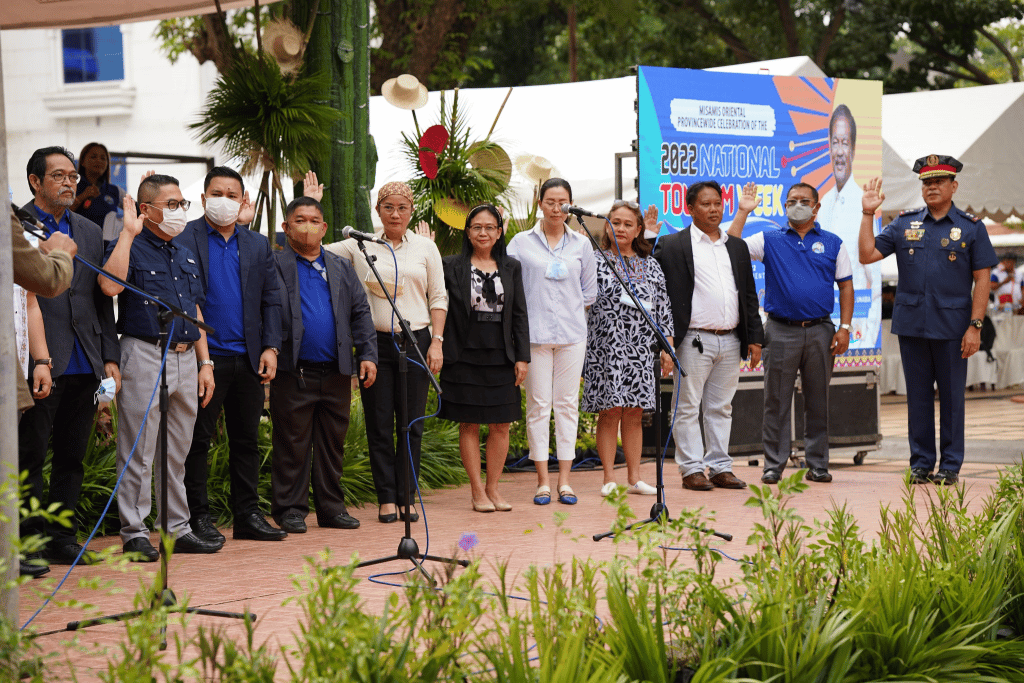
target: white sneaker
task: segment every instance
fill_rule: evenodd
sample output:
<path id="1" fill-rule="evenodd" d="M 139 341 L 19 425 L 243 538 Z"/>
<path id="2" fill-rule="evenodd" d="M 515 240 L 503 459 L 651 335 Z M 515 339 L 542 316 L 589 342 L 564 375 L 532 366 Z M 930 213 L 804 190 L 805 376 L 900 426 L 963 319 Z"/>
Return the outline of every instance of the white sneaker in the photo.
<path id="1" fill-rule="evenodd" d="M 642 481 L 638 481 L 637 483 L 628 487 L 628 492 L 632 494 L 647 495 L 656 495 L 658 490 Z"/>
<path id="2" fill-rule="evenodd" d="M 618 485 L 614 482 L 608 482 L 601 487 L 600 492 L 602 497 L 607 497 L 616 491 Z"/>

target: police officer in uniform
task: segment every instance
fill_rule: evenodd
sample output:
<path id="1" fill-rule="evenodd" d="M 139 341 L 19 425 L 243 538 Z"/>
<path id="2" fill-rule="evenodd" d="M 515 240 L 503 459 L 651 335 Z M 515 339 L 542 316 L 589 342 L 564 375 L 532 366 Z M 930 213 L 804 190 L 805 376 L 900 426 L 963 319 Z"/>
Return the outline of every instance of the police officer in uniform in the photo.
<path id="1" fill-rule="evenodd" d="M 964 413 L 967 358 L 979 350 L 981 329 L 990 290 L 990 270 L 998 261 L 982 221 L 954 206 L 952 199 L 958 185 L 955 177 L 964 165 L 953 157 L 933 154 L 916 160 L 913 170 L 921 180 L 924 209 L 904 211 L 876 237 L 872 235 L 872 218 L 884 199 L 880 178 L 874 178 L 864 186 L 859 244 L 860 263 L 869 264 L 895 252 L 899 274 L 891 330 L 898 336 L 907 388 L 911 483 L 956 484 L 964 455 Z M 937 457 L 935 439 L 933 384 L 938 384 L 941 411 L 938 472 L 933 474 Z"/>

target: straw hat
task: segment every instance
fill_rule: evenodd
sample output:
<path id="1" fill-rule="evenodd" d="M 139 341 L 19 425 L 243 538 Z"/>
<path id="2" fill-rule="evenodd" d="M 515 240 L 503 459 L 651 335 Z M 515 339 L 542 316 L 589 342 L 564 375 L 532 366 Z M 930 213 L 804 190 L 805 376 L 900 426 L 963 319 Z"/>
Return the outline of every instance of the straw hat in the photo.
<path id="1" fill-rule="evenodd" d="M 524 154 L 517 157 L 515 161 L 515 165 L 519 173 L 536 185 L 541 184 L 552 177 L 558 177 L 558 172 L 549 160 L 541 156 L 537 155 Z"/>
<path id="2" fill-rule="evenodd" d="M 268 23 L 263 29 L 263 35 L 264 51 L 274 57 L 277 62 L 282 73 L 289 74 L 298 72 L 302 65 L 303 39 L 303 34 L 294 24 L 286 19 L 277 19 Z"/>
<path id="3" fill-rule="evenodd" d="M 414 110 L 426 105 L 428 98 L 428 93 L 426 87 L 420 83 L 414 75 L 404 74 L 394 78 L 389 79 L 382 84 L 381 92 L 386 101 L 396 107 L 409 110 Z"/>

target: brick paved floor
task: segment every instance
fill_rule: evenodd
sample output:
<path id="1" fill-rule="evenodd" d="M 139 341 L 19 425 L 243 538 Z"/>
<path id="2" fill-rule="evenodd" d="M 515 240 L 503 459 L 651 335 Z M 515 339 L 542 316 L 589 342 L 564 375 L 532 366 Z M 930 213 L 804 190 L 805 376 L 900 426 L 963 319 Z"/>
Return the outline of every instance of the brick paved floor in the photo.
<path id="1" fill-rule="evenodd" d="M 274 543 L 230 540 L 217 555 L 180 555 L 171 560 L 170 586 L 192 606 L 231 611 L 250 609 L 257 613 L 257 641 L 290 644 L 301 613 L 298 605 L 284 602 L 297 594 L 292 577 L 302 572 L 305 561 L 329 548 L 335 562 L 345 562 L 355 553 L 364 559 L 394 554 L 403 531 L 403 524 L 382 525 L 376 521 L 376 507 L 350 510 L 363 524 L 355 531 L 319 529 L 312 518 L 309 533 Z M 483 558 L 485 576 L 494 576 L 493 563 L 506 560 L 515 574 L 532 563 L 547 564 L 583 555 L 603 560 L 630 549 L 627 544 L 594 543 L 590 536 L 611 527 L 616 511 L 599 496 L 600 471 L 574 473 L 572 483 L 579 497 L 579 505 L 534 506 L 531 501 L 536 482 L 534 473 L 503 474 L 501 481 L 505 497 L 515 506 L 511 513 L 473 513 L 468 487 L 428 493 L 424 521 L 413 524 L 413 536 L 423 549 L 435 554 L 452 555 L 462 534 L 474 532 L 480 541 L 469 556 Z M 906 442 L 906 405 L 889 402 L 882 407 L 883 448 L 858 467 L 848 459 L 833 459 L 833 484 L 814 484 L 792 503 L 809 520 L 833 505 L 847 505 L 857 516 L 864 539 L 878 534 L 879 505 L 898 505 L 905 494 L 902 478 L 907 463 L 884 448 Z M 979 507 L 998 477 L 999 470 L 1014 459 L 1000 455 L 1001 462 L 981 462 L 988 444 L 1003 443 L 1002 454 L 1020 451 L 1024 406 L 1005 397 L 967 402 L 968 461 L 961 472 L 972 506 Z M 62 629 L 68 621 L 130 609 L 140 582 L 151 582 L 159 565 L 149 564 L 118 569 L 107 565 L 77 568 L 58 596 L 90 604 L 92 608 L 49 605 L 34 622 L 41 632 Z M 733 556 L 742 556 L 756 513 L 745 506 L 749 491 L 692 492 L 681 489 L 678 475 L 671 463 L 666 469 L 666 499 L 670 511 L 697 507 L 714 516 L 713 527 L 736 537 L 731 543 L 715 539 L 715 544 Z M 124 624 L 106 624 L 74 634 L 62 632 L 41 636 L 37 641 L 45 652 L 55 653 L 46 680 L 69 680 L 66 669 L 72 665 L 80 682 L 96 680 L 108 652 L 113 652 L 124 637 Z M 21 622 L 25 622 L 64 573 L 55 566 L 49 577 L 20 587 Z M 367 610 L 378 610 L 394 588 L 364 581 L 358 585 Z M 195 616 L 193 623 L 224 627 L 229 634 L 242 635 L 240 621 Z M 760 469 L 737 459 L 735 473 L 749 482 L 758 481 Z M 358 570 L 359 577 L 408 568 L 404 561 Z M 653 498 L 630 496 L 629 501 L 638 515 L 645 517 Z M 646 461 L 640 470 L 645 482 L 655 483 L 655 463 Z M 739 566 L 727 561 L 721 564 L 720 576 L 739 577 Z M 119 547 L 117 538 L 97 539 L 95 548 Z M 99 589 L 78 586 L 79 580 L 110 584 Z M 929 487 L 917 487 L 914 496 L 929 496 Z M 560 529 L 556 523 L 555 513 L 566 515 Z M 625 481 L 625 469 L 617 471 L 620 483 Z M 181 628 L 172 624 L 172 638 Z"/>

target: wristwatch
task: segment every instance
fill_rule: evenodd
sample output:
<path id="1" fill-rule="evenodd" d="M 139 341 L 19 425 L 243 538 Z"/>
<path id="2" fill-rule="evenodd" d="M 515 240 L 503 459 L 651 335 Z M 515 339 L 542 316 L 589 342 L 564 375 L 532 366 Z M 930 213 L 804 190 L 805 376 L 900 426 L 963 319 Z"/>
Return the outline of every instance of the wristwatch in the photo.
<path id="1" fill-rule="evenodd" d="M 432 335 L 432 339 L 435 339 L 443 343 L 444 337 L 441 335 Z"/>
<path id="2" fill-rule="evenodd" d="M 33 366 L 39 366 L 44 365 L 52 369 L 53 365 L 52 362 L 52 358 L 43 358 L 41 359 L 35 359 Z"/>
<path id="3" fill-rule="evenodd" d="M 848 323 L 843 323 L 839 325 L 839 329 L 843 329 L 849 332 L 851 329 L 851 325 Z"/>
<path id="4" fill-rule="evenodd" d="M 269 347 L 265 347 L 265 350 L 269 350 L 274 351 L 275 355 L 279 355 L 280 351 L 277 347 L 267 346 Z"/>
<path id="5" fill-rule="evenodd" d="M 200 369 L 205 366 L 209 366 L 213 368 L 215 364 L 213 360 L 201 360 L 199 364 Z"/>
<path id="6" fill-rule="evenodd" d="M 971 326 L 980 330 L 983 326 L 983 320 L 981 319 L 973 319 L 969 322 Z"/>

